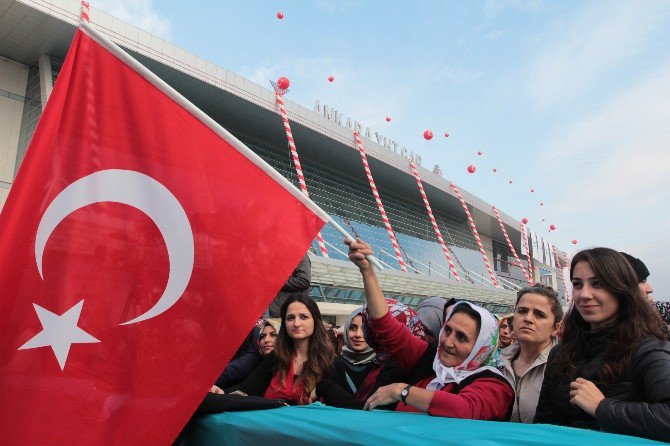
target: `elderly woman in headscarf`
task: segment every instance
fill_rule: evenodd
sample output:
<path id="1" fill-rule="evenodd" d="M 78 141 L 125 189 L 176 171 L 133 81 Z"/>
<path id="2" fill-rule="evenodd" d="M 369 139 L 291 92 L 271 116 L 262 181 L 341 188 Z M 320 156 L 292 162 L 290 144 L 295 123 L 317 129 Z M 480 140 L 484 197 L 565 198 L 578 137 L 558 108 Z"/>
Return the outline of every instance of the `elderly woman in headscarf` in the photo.
<path id="1" fill-rule="evenodd" d="M 362 274 L 372 329 L 383 346 L 409 375 L 409 379 L 379 388 L 366 402 L 365 409 L 373 409 L 378 406 L 399 402 L 395 411 L 422 412 L 437 416 L 472 419 L 505 421 L 509 419 L 514 397 L 512 388 L 500 371 L 495 367 L 494 356 L 498 342 L 498 323 L 494 316 L 485 309 L 468 302 L 458 302 L 451 309 L 440 332 L 438 345 L 431 345 L 411 334 L 404 325 L 398 323 L 390 315 L 376 273 L 365 256 L 373 254 L 370 246 L 358 239 L 345 241 L 349 246 L 349 257 L 359 268 Z"/>
<path id="2" fill-rule="evenodd" d="M 343 327 L 344 344 L 341 356 L 335 359 L 333 373 L 318 383 L 312 397 L 312 401 L 319 399 L 327 405 L 353 409 L 363 409 L 365 402 L 369 395 L 380 387 L 406 378 L 404 371 L 385 353 L 379 351 L 379 345 L 368 326 L 369 320 L 366 307 L 359 307 L 350 314 Z M 387 299 L 389 310 L 395 319 L 402 323 L 419 336 L 423 336 L 421 323 L 412 309 L 392 299 Z M 395 403 L 388 406 L 379 408 L 391 410 L 395 409 Z"/>

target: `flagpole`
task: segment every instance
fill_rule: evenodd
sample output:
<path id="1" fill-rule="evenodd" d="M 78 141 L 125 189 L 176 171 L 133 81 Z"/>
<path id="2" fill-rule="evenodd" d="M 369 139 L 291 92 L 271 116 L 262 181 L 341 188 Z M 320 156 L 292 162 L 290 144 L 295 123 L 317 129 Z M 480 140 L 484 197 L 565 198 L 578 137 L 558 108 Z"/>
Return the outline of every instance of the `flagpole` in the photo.
<path id="1" fill-rule="evenodd" d="M 189 112 L 215 133 L 230 144 L 244 156 L 259 167 L 303 204 L 321 218 L 324 222 L 329 223 L 349 241 L 355 240 L 328 214 L 308 197 L 307 197 L 288 180 L 250 149 L 242 142 L 173 88 L 100 32 L 89 22 L 81 22 L 80 29 L 165 94 Z M 365 258 L 380 271 L 384 269 L 380 262 L 373 255 L 369 255 Z"/>

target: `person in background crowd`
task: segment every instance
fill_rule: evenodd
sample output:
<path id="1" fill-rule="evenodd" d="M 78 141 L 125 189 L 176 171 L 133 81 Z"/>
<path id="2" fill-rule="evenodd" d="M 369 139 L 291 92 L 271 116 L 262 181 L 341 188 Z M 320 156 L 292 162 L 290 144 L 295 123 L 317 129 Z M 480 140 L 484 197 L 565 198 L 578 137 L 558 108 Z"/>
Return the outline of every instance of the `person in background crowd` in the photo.
<path id="1" fill-rule="evenodd" d="M 550 353 L 534 422 L 588 428 L 670 442 L 670 343 L 657 313 L 642 297 L 636 273 L 622 254 L 607 248 L 595 248 L 579 252 L 573 257 L 570 268 L 574 305 L 566 318 L 562 342 Z"/>
<path id="2" fill-rule="evenodd" d="M 265 323 L 264 319 L 259 319 L 236 352 L 235 354 L 215 383 L 216 388 L 224 389 L 236 385 L 249 376 L 260 363 L 262 359 L 258 344 L 259 336 L 261 332 L 261 328 Z"/>
<path id="3" fill-rule="evenodd" d="M 514 315 L 513 313 L 511 314 L 506 314 L 500 318 L 499 329 L 499 348 L 503 349 L 509 346 L 512 342 L 512 336 L 511 338 L 512 330 L 512 323 Z"/>
<path id="4" fill-rule="evenodd" d="M 407 382 L 395 383 L 379 388 L 367 401 L 364 408 L 369 410 L 399 401 L 396 411 L 423 412 L 437 416 L 489 420 L 508 420 L 513 402 L 513 390 L 502 374 L 491 364 L 498 342 L 498 325 L 495 317 L 483 308 L 468 302 L 458 302 L 453 306 L 439 335 L 438 345 L 433 346 L 411 334 L 405 326 L 391 317 L 374 269 L 364 255 L 372 255 L 371 247 L 358 239 L 345 241 L 349 246 L 349 257 L 360 269 L 363 279 L 368 309 L 371 318 L 371 327 L 383 346 L 410 376 Z"/>
<path id="5" fill-rule="evenodd" d="M 333 373 L 318 383 L 310 400 L 321 399 L 325 404 L 333 406 L 354 409 L 363 409 L 365 402 L 369 395 L 380 387 L 406 378 L 404 371 L 384 353 L 377 353 L 368 342 L 368 338 L 374 346 L 376 341 L 369 336 L 370 330 L 365 327 L 368 317 L 364 318 L 365 308 L 361 307 L 354 310 L 345 323 L 343 336 L 344 342 L 341 356 L 335 359 Z M 408 307 L 393 300 L 396 317 L 405 319 L 405 314 L 404 310 L 411 311 Z M 395 403 L 384 409 L 395 410 Z M 406 319 L 415 322 L 419 320 L 415 317 Z"/>
<path id="6" fill-rule="evenodd" d="M 448 301 L 446 299 L 439 297 L 431 297 L 422 300 L 418 306 L 416 312 L 423 325 L 426 341 L 430 344 L 437 345 L 437 336 L 440 331 L 444 321 L 444 308 Z"/>
<path id="7" fill-rule="evenodd" d="M 637 277 L 638 285 L 641 291 L 643 296 L 651 303 L 653 303 L 653 297 L 650 295 L 653 293 L 653 289 L 647 281 L 650 273 L 646 265 L 638 258 L 636 258 L 627 253 L 621 252 L 621 253 L 626 259 L 630 264 L 635 272 Z"/>
<path id="8" fill-rule="evenodd" d="M 283 304 L 289 296 L 308 291 L 311 285 L 311 262 L 308 255 L 305 255 L 281 289 L 280 291 L 268 308 L 268 313 L 269 317 L 280 317 L 280 310 Z"/>
<path id="9" fill-rule="evenodd" d="M 258 343 L 259 348 L 261 356 L 265 356 L 269 354 L 274 350 L 277 334 L 277 332 L 273 324 L 268 321 L 265 321 L 262 331 L 260 333 Z"/>
<path id="10" fill-rule="evenodd" d="M 295 404 L 307 404 L 311 393 L 317 382 L 330 373 L 334 358 L 334 349 L 324 327 L 321 314 L 315 301 L 305 293 L 289 295 L 280 310 L 281 324 L 274 350 L 264 358 L 260 364 L 248 378 L 235 387 L 231 391 L 247 395 L 263 396 L 269 399 L 280 399 Z"/>
<path id="11" fill-rule="evenodd" d="M 532 286 L 521 289 L 517 294 L 517 298 L 513 315 L 513 331 L 517 341 L 506 348 L 501 352 L 502 367 L 503 372 L 515 390 L 515 401 L 510 421 L 528 423 L 533 422 L 549 353 L 557 342 L 555 338 L 563 313 L 556 291 L 550 287 L 537 283 Z"/>
<path id="12" fill-rule="evenodd" d="M 656 301 L 655 304 L 656 308 L 658 311 L 660 315 L 663 320 L 668 326 L 670 329 L 670 302 L 664 301 Z"/>

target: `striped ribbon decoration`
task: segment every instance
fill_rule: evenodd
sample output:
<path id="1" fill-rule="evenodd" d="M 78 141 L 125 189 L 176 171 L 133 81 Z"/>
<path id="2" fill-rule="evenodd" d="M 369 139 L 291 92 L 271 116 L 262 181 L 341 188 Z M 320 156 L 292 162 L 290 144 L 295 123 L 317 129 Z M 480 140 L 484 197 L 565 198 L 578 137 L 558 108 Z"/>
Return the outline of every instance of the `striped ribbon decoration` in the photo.
<path id="1" fill-rule="evenodd" d="M 410 166 L 415 178 L 421 195 L 423 200 L 431 223 L 447 260 L 452 273 L 457 281 L 461 280 L 450 255 L 447 247 L 444 241 L 428 200 L 419 174 L 416 168 L 414 161 L 410 158 L 409 160 Z"/>
<path id="2" fill-rule="evenodd" d="M 370 170 L 364 148 L 358 131 L 354 131 L 354 135 L 357 148 L 361 156 L 362 161 L 373 195 L 392 244 L 397 260 L 403 272 L 407 272 L 407 267 L 405 262 L 402 257 L 397 239 L 395 235 L 383 205 Z"/>
<path id="3" fill-rule="evenodd" d="M 466 203 L 461 194 L 459 190 L 453 182 L 450 182 L 450 186 L 460 201 L 465 212 L 470 226 L 477 244 L 490 277 L 495 287 L 499 288 L 500 286 L 491 266 L 485 251 L 479 235 L 473 219 L 468 208 Z"/>
<path id="4" fill-rule="evenodd" d="M 509 237 L 499 213 L 496 207 L 492 206 L 493 211 L 498 221 L 500 227 L 506 240 L 511 251 L 515 259 L 522 271 L 527 281 L 532 285 L 532 280 L 526 269 L 523 265 Z"/>
<path id="5" fill-rule="evenodd" d="M 305 196 L 309 197 L 309 195 L 306 184 L 296 147 L 294 141 L 283 99 L 281 94 L 277 91 L 275 91 L 276 95 L 276 100 L 280 110 L 283 123 L 290 149 L 291 154 L 297 175 L 301 191 Z M 329 257 L 326 247 L 320 232 L 317 235 L 317 240 L 322 256 Z"/>
<path id="6" fill-rule="evenodd" d="M 568 292 L 567 284 L 563 270 L 556 247 L 552 245 L 555 260 L 558 267 L 566 295 L 566 301 L 568 306 L 572 305 L 571 304 L 571 300 L 572 300 L 570 295 Z"/>
<path id="7" fill-rule="evenodd" d="M 81 17 L 83 21 L 90 22 L 90 15 L 89 17 L 90 9 L 90 5 L 88 1 L 82 0 L 81 3 Z"/>
<path id="8" fill-rule="evenodd" d="M 528 239 L 525 224 L 521 223 L 521 232 L 524 250 L 528 260 L 528 272 L 531 279 L 531 285 L 534 280 L 534 270 L 531 257 L 529 244 L 528 243 Z"/>

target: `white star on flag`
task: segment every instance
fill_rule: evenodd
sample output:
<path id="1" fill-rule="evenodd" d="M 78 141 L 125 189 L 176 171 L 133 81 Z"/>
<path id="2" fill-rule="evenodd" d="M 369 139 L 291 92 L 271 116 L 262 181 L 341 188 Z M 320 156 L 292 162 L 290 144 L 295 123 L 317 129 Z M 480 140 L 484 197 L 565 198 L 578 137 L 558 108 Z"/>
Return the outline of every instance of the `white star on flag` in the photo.
<path id="1" fill-rule="evenodd" d="M 43 329 L 43 330 L 36 335 L 19 348 L 18 350 L 22 350 L 43 347 L 51 347 L 63 371 L 71 345 L 77 343 L 94 343 L 101 342 L 79 327 L 77 325 L 81 312 L 84 300 L 82 300 L 61 315 L 58 315 L 34 303 L 34 307 Z"/>

